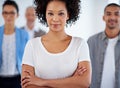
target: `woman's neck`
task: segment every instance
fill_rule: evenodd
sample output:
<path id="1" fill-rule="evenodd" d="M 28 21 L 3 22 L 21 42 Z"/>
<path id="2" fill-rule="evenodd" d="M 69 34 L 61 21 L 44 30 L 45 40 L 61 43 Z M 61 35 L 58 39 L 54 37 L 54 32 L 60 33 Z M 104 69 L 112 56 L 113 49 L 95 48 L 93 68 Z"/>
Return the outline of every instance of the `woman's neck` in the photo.
<path id="1" fill-rule="evenodd" d="M 45 36 L 44 38 L 47 40 L 54 41 L 62 41 L 68 38 L 69 37 L 71 36 L 68 36 L 65 32 L 61 31 L 63 32 L 55 32 L 49 31 Z"/>
<path id="2" fill-rule="evenodd" d="M 14 25 L 5 25 L 4 30 L 4 34 L 9 35 L 14 33 L 15 31 L 14 27 L 15 29 Z"/>

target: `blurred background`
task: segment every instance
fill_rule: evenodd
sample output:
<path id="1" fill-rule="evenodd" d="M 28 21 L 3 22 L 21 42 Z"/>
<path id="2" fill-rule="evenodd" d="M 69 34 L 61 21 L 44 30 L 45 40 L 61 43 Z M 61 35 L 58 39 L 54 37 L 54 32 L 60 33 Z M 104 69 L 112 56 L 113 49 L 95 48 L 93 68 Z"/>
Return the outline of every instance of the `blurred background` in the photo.
<path id="1" fill-rule="evenodd" d="M 112 2 L 120 4 L 120 0 L 81 0 L 81 12 L 79 20 L 75 24 L 70 27 L 66 28 L 66 32 L 71 35 L 81 37 L 85 39 L 86 40 L 92 35 L 104 30 L 105 26 L 105 24 L 103 20 L 102 19 L 103 14 L 104 10 L 104 7 L 109 3 L 114 3 Z M 19 13 L 19 17 L 16 22 L 16 26 L 21 27 L 25 25 L 26 23 L 25 17 L 25 13 L 26 7 L 31 6 L 29 5 L 34 5 L 33 0 L 13 0 L 16 1 L 19 6 L 20 11 Z M 2 5 L 5 0 L 0 0 L 0 25 L 1 27 L 4 23 L 4 21 L 2 17 Z M 37 18 L 36 22 L 36 26 L 46 31 L 48 31 L 48 28 L 47 28 L 43 25 L 40 23 L 39 22 Z"/>

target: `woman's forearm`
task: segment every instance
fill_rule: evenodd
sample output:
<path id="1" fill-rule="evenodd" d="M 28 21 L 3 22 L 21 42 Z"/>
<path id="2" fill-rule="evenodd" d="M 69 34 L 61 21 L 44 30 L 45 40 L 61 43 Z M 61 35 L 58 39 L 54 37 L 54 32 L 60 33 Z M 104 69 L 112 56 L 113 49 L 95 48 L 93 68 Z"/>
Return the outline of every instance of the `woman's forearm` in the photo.
<path id="1" fill-rule="evenodd" d="M 46 80 L 46 84 L 44 85 L 49 86 L 55 88 L 88 88 L 90 85 L 90 79 L 89 78 L 85 79 L 86 78 L 82 77 L 78 76 L 80 77 L 76 76 L 74 77 L 73 77 L 62 79 L 48 80 Z"/>
<path id="2" fill-rule="evenodd" d="M 30 85 L 25 88 L 53 88 L 51 87 L 43 87 L 32 85 Z"/>
<path id="3" fill-rule="evenodd" d="M 83 62 L 79 65 L 86 68 L 88 70 L 86 71 L 85 72 L 85 73 L 81 75 L 77 75 L 77 74 L 72 76 L 72 77 L 65 78 L 55 79 L 41 79 L 40 77 L 36 77 L 35 75 L 28 71 L 24 71 L 24 73 L 30 74 L 24 77 L 23 75 L 22 82 L 22 86 L 24 87 L 21 88 L 24 88 L 25 85 L 27 88 L 88 88 L 90 86 L 91 80 L 91 70 L 90 63 L 87 62 Z M 31 86 L 34 85 L 36 86 L 33 87 Z M 27 86 L 31 85 L 30 87 Z"/>
<path id="4" fill-rule="evenodd" d="M 60 79 L 45 80 L 44 81 L 44 86 L 47 86 L 55 88 L 88 88 L 90 86 L 91 82 L 91 74 L 92 74 L 91 70 L 91 66 L 89 62 L 83 62 L 79 64 L 79 68 L 81 66 L 86 68 L 88 70 L 86 71 L 85 72 L 85 73 L 81 75 L 74 75 L 71 77 Z"/>

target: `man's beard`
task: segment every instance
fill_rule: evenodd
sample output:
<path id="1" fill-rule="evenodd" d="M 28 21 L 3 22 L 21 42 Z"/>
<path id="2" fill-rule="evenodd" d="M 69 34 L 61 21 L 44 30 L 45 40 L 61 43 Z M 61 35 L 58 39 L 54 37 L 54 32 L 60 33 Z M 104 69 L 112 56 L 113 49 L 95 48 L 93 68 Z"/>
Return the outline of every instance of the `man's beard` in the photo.
<path id="1" fill-rule="evenodd" d="M 116 20 L 108 20 L 108 22 L 109 24 L 107 25 L 110 30 L 112 30 L 116 28 L 117 21 Z M 114 24 L 113 25 L 109 22 L 114 21 Z M 115 24 L 115 25 L 114 24 Z"/>

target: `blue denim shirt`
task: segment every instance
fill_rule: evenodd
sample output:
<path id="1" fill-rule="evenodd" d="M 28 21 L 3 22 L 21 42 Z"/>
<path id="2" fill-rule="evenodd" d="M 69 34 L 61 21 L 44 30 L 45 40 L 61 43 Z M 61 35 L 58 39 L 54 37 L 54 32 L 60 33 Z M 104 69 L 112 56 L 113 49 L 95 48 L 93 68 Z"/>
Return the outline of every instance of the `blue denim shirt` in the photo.
<path id="1" fill-rule="evenodd" d="M 93 36 L 88 39 L 88 44 L 90 52 L 90 56 L 92 64 L 92 81 L 91 88 L 100 88 L 101 84 L 102 76 L 104 61 L 105 54 L 108 43 L 108 39 L 106 35 L 105 36 L 105 32 L 100 32 L 102 33 L 99 33 Z M 117 44 L 116 42 L 115 48 L 115 52 L 114 50 L 115 54 L 115 87 L 113 88 L 120 88 L 120 34 L 119 33 Z M 109 75 L 109 72 L 108 73 Z"/>
<path id="2" fill-rule="evenodd" d="M 22 57 L 24 52 L 24 48 L 29 38 L 28 35 L 29 34 L 25 31 L 16 27 L 15 28 L 15 32 L 16 36 L 15 34 L 16 40 L 16 57 L 17 61 L 16 59 L 17 63 L 16 65 L 19 72 L 20 74 L 21 72 L 21 67 Z M 4 30 L 4 26 L 1 26 L 0 29 L 0 66 L 1 68 L 2 60 L 2 46 L 3 38 Z M 10 63 L 12 63 L 11 61 Z"/>

